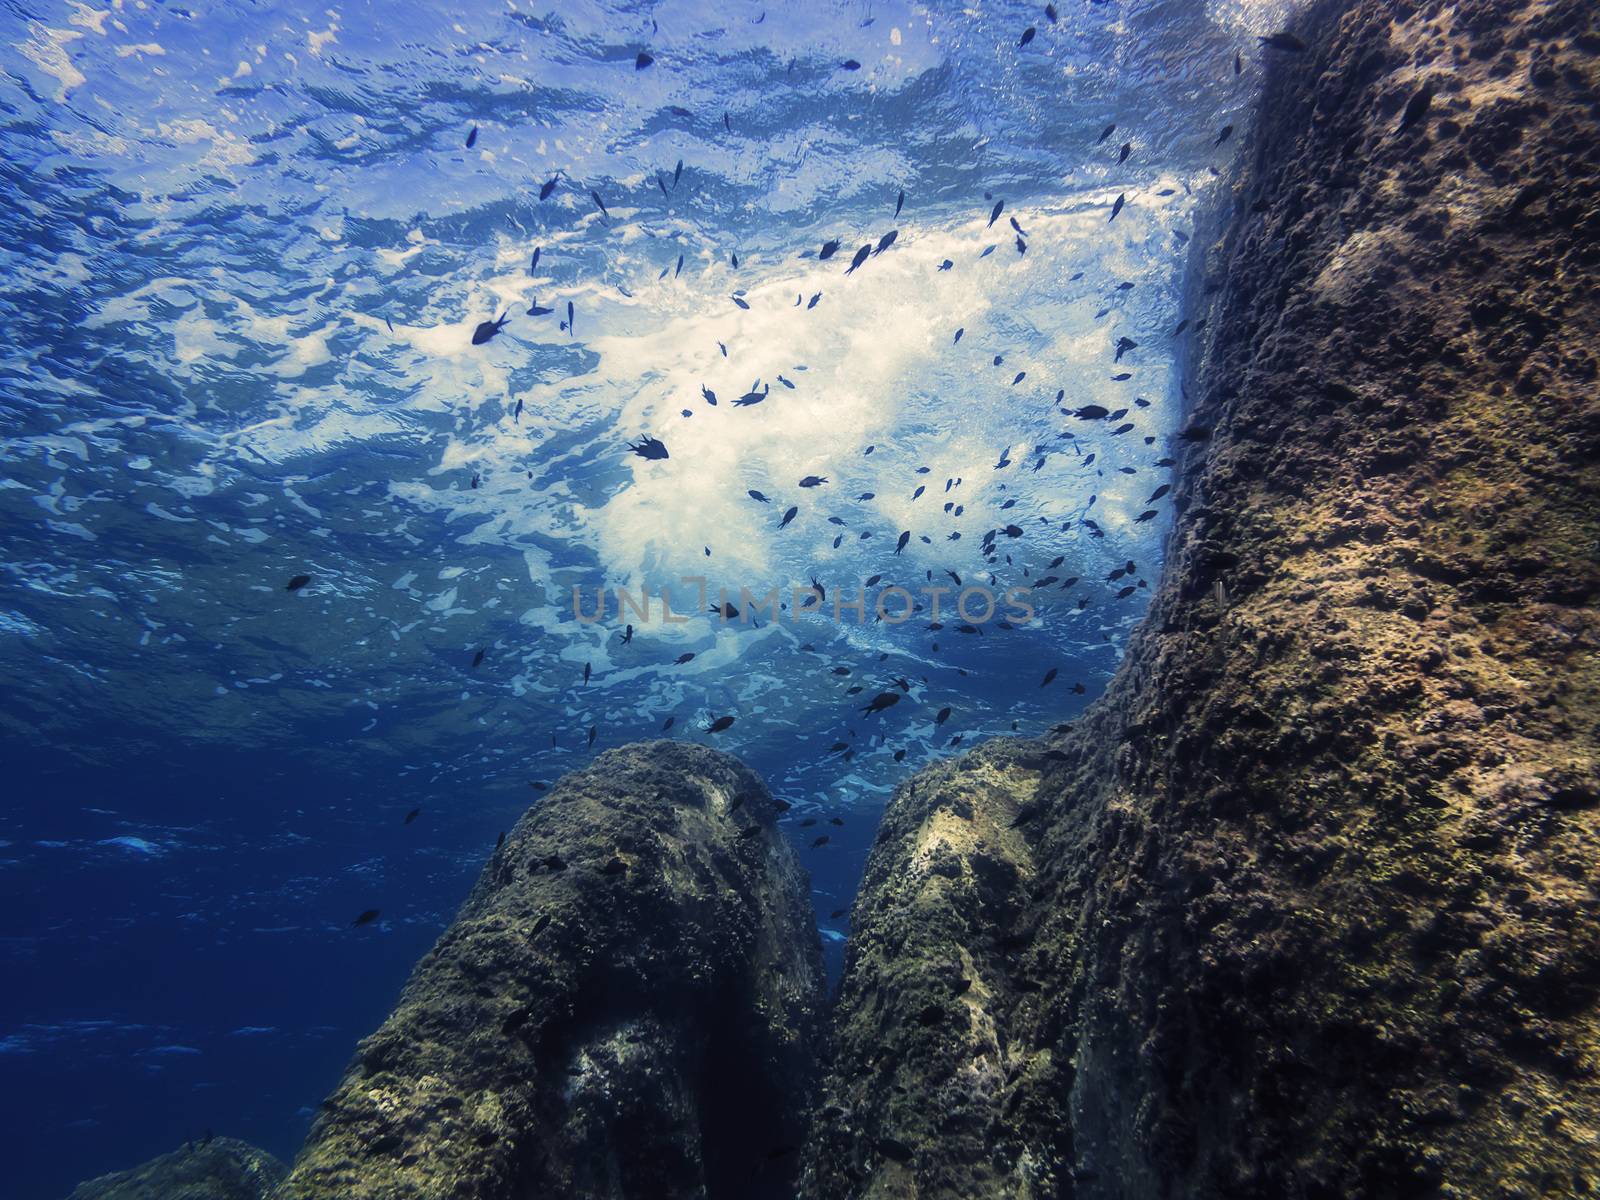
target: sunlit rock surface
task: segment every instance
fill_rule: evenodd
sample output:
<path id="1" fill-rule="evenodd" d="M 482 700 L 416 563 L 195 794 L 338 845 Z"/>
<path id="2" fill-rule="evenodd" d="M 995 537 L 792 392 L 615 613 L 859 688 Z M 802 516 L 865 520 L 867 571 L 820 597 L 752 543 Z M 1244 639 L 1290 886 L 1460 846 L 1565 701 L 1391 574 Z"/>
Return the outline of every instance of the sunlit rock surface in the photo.
<path id="1" fill-rule="evenodd" d="M 269 1200 L 285 1176 L 285 1167 L 272 1156 L 239 1140 L 224 1138 L 206 1138 L 128 1170 L 112 1173 L 84 1182 L 73 1191 L 69 1200 Z"/>
<path id="2" fill-rule="evenodd" d="M 608 752 L 586 770 L 565 777 L 510 831 L 454 923 L 418 967 L 388 1022 L 361 1045 L 346 1077 L 326 1104 L 282 1194 L 285 1200 L 366 1197 L 756 1197 L 781 1194 L 794 1166 L 819 1038 L 822 987 L 820 953 L 801 870 L 774 823 L 779 807 L 756 776 L 728 755 L 698 746 L 656 742 Z"/>
<path id="3" fill-rule="evenodd" d="M 897 790 L 866 875 L 837 1016 L 835 1057 L 805 1169 L 809 1197 L 1579 1196 L 1600 1189 L 1597 855 L 1600 532 L 1600 314 L 1592 281 L 1600 255 L 1600 10 L 1588 0 L 1358 3 L 1317 5 L 1293 26 L 1310 46 L 1274 70 L 1229 224 L 1199 262 L 1188 315 L 1210 321 L 1190 350 L 1191 435 L 1166 579 L 1106 698 L 1067 731 L 927 770 Z"/>

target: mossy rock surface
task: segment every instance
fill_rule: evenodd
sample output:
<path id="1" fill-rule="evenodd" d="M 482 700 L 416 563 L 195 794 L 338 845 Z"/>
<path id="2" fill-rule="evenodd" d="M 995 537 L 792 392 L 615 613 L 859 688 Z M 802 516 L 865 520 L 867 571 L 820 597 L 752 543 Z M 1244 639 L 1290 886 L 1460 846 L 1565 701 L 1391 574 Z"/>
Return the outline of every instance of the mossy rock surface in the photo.
<path id="1" fill-rule="evenodd" d="M 566 776 L 518 823 L 492 858 L 458 917 L 416 969 L 391 1017 L 360 1048 L 344 1079 L 324 1106 L 279 1200 L 354 1200 L 365 1197 L 509 1200 L 513 1197 L 760 1197 L 786 1194 L 815 1071 L 823 993 L 820 948 L 803 871 L 774 824 L 779 808 L 758 777 L 729 755 L 694 745 L 655 741 L 604 753 L 589 768 Z"/>
<path id="2" fill-rule="evenodd" d="M 68 1200 L 270 1200 L 286 1174 L 285 1166 L 269 1154 L 243 1142 L 227 1138 L 212 1138 L 183 1147 L 129 1170 L 111 1173 L 78 1185 Z"/>
<path id="3" fill-rule="evenodd" d="M 857 904 L 829 1070 L 804 1175 L 808 1198 L 1132 1197 L 1315 1200 L 1325 1197 L 1576 1197 L 1600 1194 L 1600 143 L 1600 7 L 1591 0 L 1334 0 L 1294 18 L 1307 51 L 1269 59 L 1266 91 L 1223 224 L 1197 239 L 1185 376 L 1192 403 L 1164 581 L 1106 696 L 1069 730 L 930 768 L 895 792 Z M 1402 116 L 1426 92 L 1424 117 Z"/>

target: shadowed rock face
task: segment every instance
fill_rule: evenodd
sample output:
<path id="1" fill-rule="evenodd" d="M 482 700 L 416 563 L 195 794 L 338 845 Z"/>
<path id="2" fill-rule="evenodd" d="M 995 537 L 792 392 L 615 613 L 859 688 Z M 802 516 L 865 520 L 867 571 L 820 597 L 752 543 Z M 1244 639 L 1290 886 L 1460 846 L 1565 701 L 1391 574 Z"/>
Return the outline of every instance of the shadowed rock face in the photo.
<path id="1" fill-rule="evenodd" d="M 1600 467 L 1600 8 L 1590 0 L 1345 1 L 1318 5 L 1295 24 L 1310 49 L 1274 66 L 1232 219 L 1203 259 L 1189 313 L 1209 322 L 1189 361 L 1190 439 L 1165 581 L 1107 696 L 1074 727 L 1042 741 L 991 746 L 923 773 L 896 792 L 866 873 L 841 993 L 833 1054 L 802 1183 L 807 1197 L 1117 1197 L 1580 1196 L 1600 1192 L 1600 807 Z"/>
<path id="2" fill-rule="evenodd" d="M 79 1185 L 68 1200 L 268 1200 L 285 1175 L 285 1168 L 274 1157 L 239 1140 L 213 1137 L 201 1143 L 195 1143 L 131 1169 L 102 1176 Z"/>
<path id="3" fill-rule="evenodd" d="M 659 741 L 603 753 L 587 770 L 565 777 L 517 825 L 490 862 L 457 919 L 416 969 L 389 1021 L 362 1044 L 346 1077 L 326 1104 L 282 1193 L 282 1199 L 589 1197 L 754 1197 L 784 1195 L 812 1079 L 822 992 L 821 958 L 803 874 L 773 823 L 779 807 L 756 776 L 727 754 Z"/>

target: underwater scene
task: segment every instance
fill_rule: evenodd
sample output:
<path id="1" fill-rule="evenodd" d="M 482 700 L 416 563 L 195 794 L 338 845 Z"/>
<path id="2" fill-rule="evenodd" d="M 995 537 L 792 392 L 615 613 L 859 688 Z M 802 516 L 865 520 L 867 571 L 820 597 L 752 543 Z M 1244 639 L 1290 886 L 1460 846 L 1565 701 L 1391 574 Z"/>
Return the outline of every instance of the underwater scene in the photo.
<path id="1" fill-rule="evenodd" d="M 23 1200 L 633 1197 L 1579 1197 L 1600 1188 L 1600 465 L 1600 208 L 1600 15 L 1588 0 L 1077 0 L 1073 3 L 706 0 L 481 4 L 6 0 L 0 8 L 0 756 L 0 1126 L 8 1131 L 3 1194 Z"/>

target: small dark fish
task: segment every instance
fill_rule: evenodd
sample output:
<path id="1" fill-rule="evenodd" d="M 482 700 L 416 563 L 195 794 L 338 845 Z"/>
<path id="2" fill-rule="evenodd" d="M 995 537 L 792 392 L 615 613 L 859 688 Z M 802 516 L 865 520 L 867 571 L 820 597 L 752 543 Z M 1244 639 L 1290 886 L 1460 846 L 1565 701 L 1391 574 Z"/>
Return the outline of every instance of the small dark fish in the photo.
<path id="1" fill-rule="evenodd" d="M 587 747 L 592 748 L 595 742 L 597 735 L 597 726 L 591 726 L 588 731 L 587 736 Z"/>
<path id="2" fill-rule="evenodd" d="M 693 660 L 695 656 L 695 652 L 686 652 L 678 657 L 675 661 L 675 665 L 684 665 Z"/>
<path id="3" fill-rule="evenodd" d="M 716 733 L 721 732 L 731 727 L 735 722 L 736 718 L 731 715 L 725 715 L 715 719 L 707 729 L 707 733 Z"/>
<path id="4" fill-rule="evenodd" d="M 827 845 L 830 841 L 829 835 L 823 835 L 816 838 L 811 844 L 810 848 L 815 849 Z"/>
<path id="5" fill-rule="evenodd" d="M 540 188 L 539 197 L 541 201 L 548 199 L 556 187 L 560 177 L 558 176 L 551 179 Z"/>
<path id="6" fill-rule="evenodd" d="M 952 711 L 951 707 L 947 706 L 942 708 L 936 716 L 935 721 L 936 726 L 941 726 L 950 716 Z"/>
<path id="7" fill-rule="evenodd" d="M 1027 250 L 1027 244 L 1020 235 L 1015 238 L 1015 245 L 1019 255 L 1025 255 Z"/>
<path id="8" fill-rule="evenodd" d="M 674 191 L 680 182 L 684 164 L 682 159 L 678 160 L 673 175 L 672 184 Z"/>
<path id="9" fill-rule="evenodd" d="M 861 65 L 857 60 L 851 59 L 847 59 L 841 64 L 841 68 L 848 71 L 855 71 L 860 69 Z"/>
<path id="10" fill-rule="evenodd" d="M 1235 128 L 1230 123 L 1222 127 L 1214 143 L 1214 147 L 1222 145 L 1232 134 Z"/>
<path id="11" fill-rule="evenodd" d="M 874 254 L 880 254 L 894 243 L 897 237 L 898 230 L 892 230 L 882 236 L 874 251 Z"/>
<path id="12" fill-rule="evenodd" d="M 1042 811 L 1041 806 L 1035 803 L 1021 805 L 1012 821 L 1008 824 L 1010 828 L 1018 828 L 1031 822 L 1038 818 Z"/>
<path id="13" fill-rule="evenodd" d="M 486 652 L 484 649 L 479 649 L 475 654 L 471 665 L 473 669 L 479 667 L 484 660 Z"/>
<path id="14" fill-rule="evenodd" d="M 897 704 L 900 700 L 902 694 L 892 691 L 878 693 L 861 711 L 870 715 L 883 711 Z"/>
<path id="15" fill-rule="evenodd" d="M 798 510 L 797 506 L 791 506 L 785 513 L 782 518 L 780 524 L 779 529 L 785 528 L 793 520 L 797 514 Z"/>
<path id="16" fill-rule="evenodd" d="M 575 328 L 574 313 L 574 306 L 572 301 L 568 301 L 566 306 L 567 310 L 567 315 L 566 330 L 571 337 L 574 333 Z"/>
<path id="17" fill-rule="evenodd" d="M 820 292 L 812 296 L 810 300 L 806 305 L 806 309 L 809 310 L 815 307 L 822 297 L 822 293 Z"/>
<path id="18" fill-rule="evenodd" d="M 743 310 L 749 310 L 750 306 L 745 300 L 738 296 L 733 296 L 732 299 L 736 306 Z"/>
<path id="19" fill-rule="evenodd" d="M 845 272 L 847 275 L 852 273 L 862 265 L 871 253 L 873 248 L 871 244 L 869 243 L 860 247 L 853 259 L 851 265 Z"/>
<path id="20" fill-rule="evenodd" d="M 1024 47 L 1033 41 L 1036 35 L 1036 27 L 1030 26 L 1024 31 L 1019 40 L 1019 48 Z"/>
<path id="21" fill-rule="evenodd" d="M 902 189 L 899 193 L 895 208 L 894 217 L 897 218 L 902 210 L 905 198 L 905 193 Z"/>
<path id="22" fill-rule="evenodd" d="M 1125 204 L 1126 200 L 1125 194 L 1119 194 L 1114 203 L 1111 215 L 1108 221 L 1114 221 L 1116 217 L 1122 210 Z"/>
<path id="23" fill-rule="evenodd" d="M 913 1151 L 911 1147 L 899 1140 L 885 1137 L 877 1139 L 875 1144 L 876 1148 L 884 1157 L 903 1164 L 910 1161 L 913 1156 Z"/>
<path id="24" fill-rule="evenodd" d="M 751 498 L 759 502 L 766 503 L 770 503 L 770 498 L 765 495 L 761 492 L 752 488 L 747 493 Z"/>
<path id="25" fill-rule="evenodd" d="M 1045 12 L 1048 20 L 1054 25 L 1057 21 L 1057 11 L 1053 3 L 1045 5 Z"/>
<path id="26" fill-rule="evenodd" d="M 964 327 L 960 327 L 956 332 L 953 340 L 953 344 L 958 344 L 964 334 Z"/>
<path id="27" fill-rule="evenodd" d="M 1057 678 L 1058 668 L 1051 667 L 1045 674 L 1040 685 L 1041 688 L 1047 686 Z"/>
<path id="28" fill-rule="evenodd" d="M 667 460 L 669 456 L 666 446 L 656 437 L 646 437 L 637 443 L 628 445 L 629 450 L 640 457 L 645 459 L 654 461 Z"/>
<path id="29" fill-rule="evenodd" d="M 1434 93 L 1431 84 L 1425 84 L 1422 89 L 1412 96 L 1404 109 L 1398 129 L 1399 132 L 1403 132 L 1422 119 L 1429 111 Z"/>
<path id="30" fill-rule="evenodd" d="M 717 406 L 717 398 L 714 392 L 702 384 L 702 394 L 707 403 L 713 406 Z"/>
<path id="31" fill-rule="evenodd" d="M 370 909 L 364 911 L 358 915 L 351 925 L 357 927 L 369 924 L 378 919 L 380 915 L 380 910 L 376 909 Z"/>
<path id="32" fill-rule="evenodd" d="M 1286 31 L 1275 33 L 1269 36 L 1259 37 L 1258 40 L 1264 47 L 1285 52 L 1300 53 L 1306 51 L 1308 47 L 1301 39 Z"/>
<path id="33" fill-rule="evenodd" d="M 1116 128 L 1116 124 L 1111 124 L 1106 126 L 1098 138 L 1096 144 L 1102 144 L 1113 134 Z"/>
<path id="34" fill-rule="evenodd" d="M 1122 145 L 1119 151 L 1118 164 L 1125 162 L 1131 151 L 1131 142 Z"/>
<path id="35" fill-rule="evenodd" d="M 911 535 L 910 531 L 904 531 L 899 537 L 896 549 L 893 553 L 897 556 L 901 553 L 908 543 Z"/>
<path id="36" fill-rule="evenodd" d="M 478 136 L 478 128 L 474 125 L 470 130 L 465 142 L 465 147 L 470 149 L 474 146 Z"/>
<path id="37" fill-rule="evenodd" d="M 1171 489 L 1171 485 L 1167 484 L 1162 484 L 1151 494 L 1146 503 L 1152 503 L 1169 493 Z"/>
<path id="38" fill-rule="evenodd" d="M 497 320 L 492 320 L 479 323 L 472 334 L 471 341 L 472 345 L 483 345 L 499 334 L 508 320 L 509 311 Z"/>
<path id="39" fill-rule="evenodd" d="M 839 240 L 831 240 L 824 243 L 818 255 L 819 261 L 825 261 L 832 257 L 838 250 L 840 246 Z"/>
<path id="40" fill-rule="evenodd" d="M 953 263 L 950 259 L 944 259 L 936 270 L 945 271 L 952 269 Z"/>
<path id="41" fill-rule="evenodd" d="M 655 61 L 651 55 L 646 52 L 641 51 L 636 58 L 635 67 L 636 71 L 641 71 L 651 66 Z"/>
<path id="42" fill-rule="evenodd" d="M 1157 510 L 1149 509 L 1140 513 L 1135 519 L 1135 523 L 1144 523 L 1153 519 L 1158 515 Z"/>
<path id="43" fill-rule="evenodd" d="M 603 216 L 609 219 L 609 211 L 600 196 L 596 190 L 591 189 L 590 194 L 593 201 L 601 212 Z"/>
<path id="44" fill-rule="evenodd" d="M 1237 51 L 1233 61 L 1235 77 L 1242 74 L 1242 57 Z"/>
<path id="45" fill-rule="evenodd" d="M 684 261 L 684 256 L 680 253 L 677 259 L 677 263 L 673 273 L 675 279 L 679 277 Z"/>
<path id="46" fill-rule="evenodd" d="M 286 590 L 292 592 L 297 591 L 301 589 L 311 582 L 312 576 L 308 574 L 297 574 L 290 579 L 286 585 Z"/>
<path id="47" fill-rule="evenodd" d="M 1116 345 L 1114 361 L 1120 361 L 1121 357 L 1127 352 L 1138 347 L 1138 343 L 1124 336 L 1120 337 Z"/>
<path id="48" fill-rule="evenodd" d="M 415 821 L 421 814 L 422 811 L 419 807 L 408 812 L 405 816 L 403 822 L 404 825 L 409 825 Z"/>
<path id="49" fill-rule="evenodd" d="M 830 482 L 826 477 L 821 477 L 813 475 L 804 476 L 797 485 L 802 488 L 811 488 Z"/>
<path id="50" fill-rule="evenodd" d="M 733 402 L 734 406 L 750 406 L 761 403 L 769 393 L 771 387 L 764 387 L 760 392 L 752 391 L 746 393 Z"/>
<path id="51" fill-rule="evenodd" d="M 1001 200 L 996 202 L 992 210 L 988 223 L 988 228 L 992 226 L 1004 209 L 1004 201 Z"/>
<path id="52" fill-rule="evenodd" d="M 661 731 L 664 732 L 670 730 L 675 723 L 675 716 L 669 716 L 664 723 Z"/>

